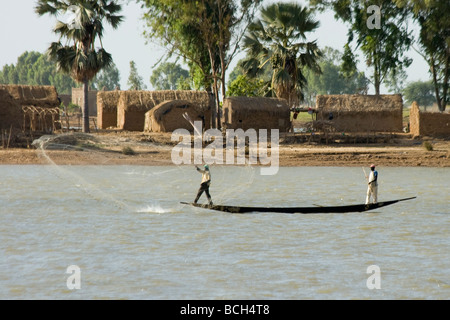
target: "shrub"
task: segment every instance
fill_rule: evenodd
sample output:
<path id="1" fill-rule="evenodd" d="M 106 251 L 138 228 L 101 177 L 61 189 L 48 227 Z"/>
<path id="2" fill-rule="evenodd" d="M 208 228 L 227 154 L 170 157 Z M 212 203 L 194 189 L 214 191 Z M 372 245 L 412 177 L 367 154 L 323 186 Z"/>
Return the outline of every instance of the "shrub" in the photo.
<path id="1" fill-rule="evenodd" d="M 125 155 L 135 155 L 136 153 L 131 147 L 127 146 L 122 148 L 122 153 Z"/>
<path id="2" fill-rule="evenodd" d="M 426 141 L 423 143 L 423 147 L 428 151 L 433 151 L 433 147 L 432 143 L 428 142 L 430 141 Z"/>

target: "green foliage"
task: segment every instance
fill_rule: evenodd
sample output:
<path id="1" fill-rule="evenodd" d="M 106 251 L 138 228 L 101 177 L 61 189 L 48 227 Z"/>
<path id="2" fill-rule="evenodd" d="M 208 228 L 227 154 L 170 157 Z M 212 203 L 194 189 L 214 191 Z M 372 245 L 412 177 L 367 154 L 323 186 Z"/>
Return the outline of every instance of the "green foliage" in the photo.
<path id="1" fill-rule="evenodd" d="M 189 87 L 190 89 L 189 80 L 189 72 L 181 67 L 181 66 L 175 63 L 167 62 L 159 64 L 158 68 L 154 69 L 150 78 L 150 81 L 153 87 L 157 90 L 174 90 L 180 87 L 184 88 Z"/>
<path id="2" fill-rule="evenodd" d="M 349 44 L 347 42 L 344 46 L 344 52 L 342 56 L 341 61 L 340 67 L 342 75 L 346 78 L 350 78 L 355 75 L 354 74 L 358 72 L 357 69 L 357 59 L 351 49 Z"/>
<path id="3" fill-rule="evenodd" d="M 136 153 L 131 147 L 127 146 L 126 146 L 122 148 L 122 153 L 125 155 L 135 155 Z"/>
<path id="4" fill-rule="evenodd" d="M 58 41 L 51 43 L 47 50 L 47 54 L 56 64 L 58 70 L 68 74 L 76 81 L 83 84 L 83 94 L 86 96 L 88 92 L 88 84 L 95 76 L 99 71 L 112 65 L 112 56 L 103 48 L 101 40 L 103 34 L 104 28 L 103 24 L 106 22 L 115 30 L 122 21 L 123 17 L 117 14 L 122 10 L 121 6 L 112 0 L 95 1 L 93 0 L 73 0 L 69 1 L 59 0 L 38 0 L 34 11 L 40 16 L 48 14 L 56 17 L 70 12 L 74 15 L 71 21 L 57 21 L 53 31 L 58 37 Z M 82 110 L 83 114 L 83 132 L 89 132 L 89 111 L 88 100 L 85 96 Z M 95 48 L 99 39 L 100 48 Z"/>
<path id="5" fill-rule="evenodd" d="M 113 63 L 109 67 L 102 69 L 92 80 L 90 84 L 92 88 L 97 88 L 95 89 L 101 90 L 104 88 L 109 91 L 114 90 L 118 87 L 120 87 L 120 73 L 116 65 Z"/>
<path id="6" fill-rule="evenodd" d="M 79 113 L 81 111 L 81 107 L 78 105 L 71 102 L 68 103 L 68 105 L 66 105 L 62 102 L 61 102 L 59 107 L 62 112 L 69 114 Z"/>
<path id="7" fill-rule="evenodd" d="M 423 147 L 428 151 L 433 151 L 433 147 L 432 143 L 428 142 L 430 141 L 426 141 L 424 142 L 423 143 Z"/>
<path id="8" fill-rule="evenodd" d="M 206 42 L 202 38 L 201 31 L 197 20 L 199 16 L 198 8 L 195 1 L 170 0 L 140 0 L 146 11 L 144 18 L 147 28 L 143 35 L 152 41 L 159 41 L 161 46 L 167 48 L 168 52 L 167 57 L 169 58 L 174 54 L 179 56 L 186 60 L 190 68 L 191 73 L 195 72 L 198 85 L 206 89 L 211 88 L 212 80 L 211 62 Z"/>
<path id="9" fill-rule="evenodd" d="M 211 77 L 206 76 L 204 72 L 201 68 L 196 65 L 192 63 L 188 63 L 190 68 L 190 72 L 189 70 L 190 75 L 189 77 L 192 81 L 192 89 L 197 90 L 202 90 L 211 91 L 212 85 L 212 81 Z"/>
<path id="10" fill-rule="evenodd" d="M 72 114 L 80 112 L 81 108 L 80 106 L 73 103 L 69 103 L 66 107 L 65 105 L 65 110 L 68 114 Z"/>
<path id="11" fill-rule="evenodd" d="M 146 87 L 143 81 L 143 79 L 138 73 L 136 65 L 134 61 L 130 61 L 130 72 L 127 83 L 129 87 L 129 90 L 142 90 L 146 89 Z"/>
<path id="12" fill-rule="evenodd" d="M 236 79 L 232 81 L 228 86 L 227 96 L 243 96 L 252 97 L 265 96 L 267 91 L 267 82 L 262 79 L 258 78 L 250 78 L 245 75 L 238 75 Z"/>
<path id="13" fill-rule="evenodd" d="M 190 77 L 188 77 L 186 78 L 182 76 L 180 76 L 177 80 L 176 85 L 176 89 L 179 90 L 192 90 L 192 85 L 191 87 L 192 81 Z"/>
<path id="14" fill-rule="evenodd" d="M 343 72 L 341 67 L 338 65 L 342 60 L 343 54 L 337 50 L 328 47 L 323 48 L 323 56 L 319 61 L 319 65 L 322 71 L 320 75 L 308 69 L 304 71 L 307 82 L 304 92 L 305 98 L 305 102 L 310 105 L 315 104 L 315 97 L 319 94 L 363 94 L 367 93 L 368 81 L 363 72 L 359 72 L 355 69 L 351 74 Z"/>
<path id="15" fill-rule="evenodd" d="M 384 82 L 389 92 L 396 94 L 400 94 L 404 89 L 406 84 L 407 76 L 406 70 L 402 68 L 402 69 L 398 70 L 395 72 L 391 69 L 390 71 L 386 77 Z"/>
<path id="16" fill-rule="evenodd" d="M 215 107 L 212 111 L 211 121 L 214 128 L 220 127 L 219 98 L 219 92 L 222 92 L 222 102 L 225 97 L 226 72 L 232 58 L 236 54 L 241 36 L 248 24 L 253 18 L 256 9 L 263 0 L 220 0 L 200 0 L 196 1 L 176 0 L 141 0 L 147 10 L 145 18 L 150 30 L 146 35 L 152 39 L 159 39 L 170 54 L 177 54 L 187 62 L 191 69 L 195 66 L 203 75 L 203 82 L 208 91 L 212 90 L 215 96 Z"/>
<path id="17" fill-rule="evenodd" d="M 321 54 L 315 41 L 306 43 L 306 35 L 318 28 L 319 22 L 314 20 L 313 14 L 310 10 L 295 3 L 274 3 L 262 8 L 261 17 L 249 25 L 248 31 L 243 40 L 243 47 L 247 53 L 247 59 L 241 64 L 247 74 L 252 78 L 262 74 L 266 65 L 270 65 L 272 74 L 271 89 L 275 91 L 277 97 L 284 98 L 291 104 L 297 104 L 302 98 L 301 90 L 305 85 L 306 80 L 303 71 L 305 66 L 317 72 L 321 72 L 317 62 Z"/>
<path id="18" fill-rule="evenodd" d="M 374 85 L 376 94 L 380 94 L 380 86 L 389 75 L 396 77 L 397 73 L 406 68 L 412 63 L 412 60 L 403 54 L 409 49 L 412 42 L 412 37 L 407 25 L 407 19 L 409 14 L 409 10 L 397 7 L 393 1 L 389 0 L 379 0 L 375 2 L 355 0 L 339 0 L 335 1 L 319 0 L 312 0 L 311 3 L 321 8 L 331 8 L 335 13 L 335 17 L 349 24 L 348 37 L 348 42 L 344 54 L 344 70 L 351 71 L 351 61 L 355 60 L 349 44 L 356 43 L 355 49 L 359 48 L 363 53 L 367 66 L 373 69 L 371 80 Z M 380 9 L 381 21 L 380 27 L 369 27 L 368 22 L 372 17 L 373 13 L 367 8 L 372 5 L 376 5 Z"/>
<path id="19" fill-rule="evenodd" d="M 409 83 L 404 89 L 403 93 L 405 101 L 408 105 L 412 104 L 415 100 L 420 106 L 428 106 L 432 105 L 435 100 L 434 91 L 434 87 L 432 81 L 417 81 Z"/>
<path id="20" fill-rule="evenodd" d="M 252 20 L 255 10 L 263 0 L 250 1 L 246 0 L 224 0 L 219 2 L 215 0 L 186 1 L 182 0 L 138 0 L 146 11 L 144 18 L 148 28 L 144 33 L 145 37 L 152 41 L 159 40 L 161 45 L 168 49 L 168 57 L 175 54 L 183 58 L 190 67 L 190 74 L 194 81 L 196 87 L 203 87 L 208 91 L 211 87 L 213 79 L 225 81 L 224 77 L 227 66 L 236 52 L 232 46 L 237 46 L 240 37 L 248 22 Z"/>
<path id="21" fill-rule="evenodd" d="M 434 0 L 423 1 L 421 0 L 395 0 L 397 4 L 413 12 L 413 16 L 420 26 L 420 31 L 418 39 L 421 54 L 429 65 L 435 92 L 435 100 L 441 112 L 445 111 L 447 105 L 450 101 L 449 95 L 450 75 L 450 1 Z"/>
<path id="22" fill-rule="evenodd" d="M 51 43 L 47 51 L 50 58 L 56 62 L 58 69 L 70 75 L 78 82 L 86 82 L 92 79 L 101 69 L 106 68 L 112 65 L 112 56 L 102 47 L 96 50 L 96 40 L 99 39 L 101 45 L 101 39 L 103 35 L 103 25 L 104 21 L 111 25 L 115 30 L 121 22 L 123 17 L 116 14 L 121 11 L 121 6 L 112 1 L 103 1 L 81 0 L 74 1 L 38 0 L 35 10 L 39 15 L 49 14 L 56 16 L 70 12 L 76 8 L 73 12 L 75 20 L 63 22 L 58 20 L 53 30 L 59 37 L 59 41 Z M 67 42 L 61 42 L 65 38 Z"/>
<path id="23" fill-rule="evenodd" d="M 66 74 L 57 71 L 56 65 L 52 62 L 48 60 L 45 54 L 26 51 L 18 59 L 16 65 L 5 65 L 0 72 L 0 83 L 5 84 L 39 85 L 49 85 L 54 86 L 59 94 L 70 94 L 72 87 L 76 87 L 76 84 L 71 77 Z"/>

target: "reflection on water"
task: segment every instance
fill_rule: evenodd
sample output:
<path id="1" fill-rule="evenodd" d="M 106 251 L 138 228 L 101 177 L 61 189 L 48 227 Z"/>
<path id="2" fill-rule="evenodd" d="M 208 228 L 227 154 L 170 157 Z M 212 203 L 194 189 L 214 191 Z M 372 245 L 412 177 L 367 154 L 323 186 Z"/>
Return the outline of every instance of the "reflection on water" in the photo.
<path id="1" fill-rule="evenodd" d="M 449 196 L 447 192 L 450 170 L 440 168 L 379 168 L 380 179 L 379 194 L 380 201 L 413 196 L 418 198 L 366 213 L 315 215 L 289 215 L 273 213 L 235 215 L 183 206 L 179 201 L 193 201 L 202 177 L 191 167 L 73 166 L 0 166 L 2 192 L 0 196 L 0 299 L 11 299 L 252 299 L 450 299 L 450 272 L 448 267 L 450 246 Z M 362 168 L 283 168 L 274 176 L 260 176 L 257 167 L 213 167 L 211 192 L 214 202 L 234 205 L 285 206 L 336 205 L 362 203 L 365 198 L 366 184 Z M 81 269 L 81 290 L 68 290 L 66 268 L 76 264 Z M 368 290 L 366 283 L 368 278 L 367 267 L 378 265 L 381 272 L 381 289 Z"/>

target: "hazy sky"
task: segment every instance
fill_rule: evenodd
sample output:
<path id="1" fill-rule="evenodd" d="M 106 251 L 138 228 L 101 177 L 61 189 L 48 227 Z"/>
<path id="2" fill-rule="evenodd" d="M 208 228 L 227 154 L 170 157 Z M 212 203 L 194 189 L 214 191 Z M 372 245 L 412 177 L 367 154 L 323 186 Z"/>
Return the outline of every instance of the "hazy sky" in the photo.
<path id="1" fill-rule="evenodd" d="M 26 51 L 32 51 L 45 52 L 51 42 L 56 41 L 57 37 L 52 31 L 56 21 L 55 17 L 46 15 L 40 18 L 34 11 L 36 0 L 0 0 L 0 42 L 1 46 L 0 55 L 0 69 L 6 64 L 15 64 L 19 56 Z M 143 11 L 133 0 L 123 6 L 122 14 L 126 18 L 117 30 L 107 27 L 103 40 L 103 45 L 106 50 L 111 53 L 120 72 L 122 89 L 128 89 L 127 82 L 129 74 L 129 64 L 131 60 L 135 61 L 139 73 L 143 78 L 148 89 L 152 89 L 149 79 L 155 64 L 164 53 L 164 49 L 154 44 L 146 44 L 146 40 L 142 35 L 144 24 L 141 18 Z M 317 32 L 311 35 L 309 40 L 317 40 L 320 47 L 329 46 L 341 51 L 346 41 L 347 28 L 343 23 L 335 21 L 332 12 L 316 15 L 321 24 Z M 408 70 L 408 81 L 423 80 L 429 80 L 428 68 L 422 57 L 412 50 L 406 54 L 415 60 Z M 241 56 L 237 56 L 233 61 L 232 69 Z M 359 67 L 367 72 L 363 63 L 359 63 Z M 307 1 L 298 1 L 304 5 Z M 363 61 L 362 54 L 358 60 Z M 388 93 L 385 89 L 381 93 Z M 270 3 L 274 0 L 265 0 Z M 369 93 L 373 91 L 372 86 Z"/>

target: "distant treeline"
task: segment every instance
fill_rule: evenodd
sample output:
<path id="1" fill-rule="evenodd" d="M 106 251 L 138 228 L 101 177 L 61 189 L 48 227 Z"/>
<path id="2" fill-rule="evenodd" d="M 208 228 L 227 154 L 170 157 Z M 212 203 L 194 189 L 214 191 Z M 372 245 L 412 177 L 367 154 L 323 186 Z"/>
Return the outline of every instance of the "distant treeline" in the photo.
<path id="1" fill-rule="evenodd" d="M 67 74 L 58 71 L 55 62 L 49 60 L 45 54 L 33 51 L 29 52 L 27 51 L 18 57 L 16 64 L 4 65 L 0 71 L 0 84 L 44 85 L 49 85 L 54 86 L 59 94 L 70 94 L 72 89 L 80 86 Z M 120 76 L 117 68 L 114 64 L 111 68 L 101 71 L 90 83 L 91 88 L 96 89 L 106 88 L 108 90 L 113 90 L 120 84 Z"/>

